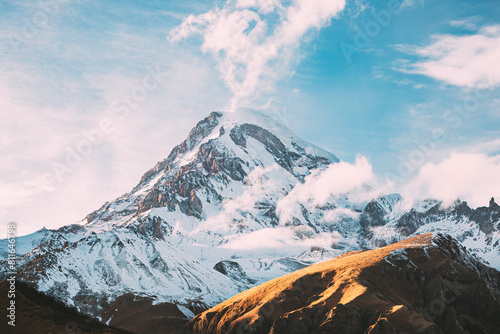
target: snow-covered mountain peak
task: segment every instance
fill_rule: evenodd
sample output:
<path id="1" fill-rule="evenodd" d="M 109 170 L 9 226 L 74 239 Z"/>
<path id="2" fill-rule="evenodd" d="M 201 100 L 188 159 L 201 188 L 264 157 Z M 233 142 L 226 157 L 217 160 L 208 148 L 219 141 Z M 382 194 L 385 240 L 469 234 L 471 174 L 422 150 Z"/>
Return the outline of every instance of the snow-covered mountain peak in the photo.
<path id="1" fill-rule="evenodd" d="M 182 166 L 193 161 L 204 144 L 211 142 L 217 142 L 221 149 L 234 153 L 242 158 L 249 158 L 237 150 L 233 150 L 235 145 L 246 149 L 246 138 L 251 137 L 263 144 L 268 151 L 279 150 L 283 145 L 288 151 L 300 154 L 307 154 L 322 157 L 331 162 L 339 161 L 334 155 L 299 138 L 287 127 L 276 119 L 256 110 L 242 108 L 232 112 L 225 112 L 215 111 L 198 123 L 190 132 L 186 140 L 174 148 L 168 157 L 160 162 L 143 176 L 141 183 L 148 180 L 159 172 L 176 164 Z M 258 159 L 261 152 L 251 152 L 258 154 L 252 158 Z"/>
<path id="2" fill-rule="evenodd" d="M 188 217 L 205 220 L 214 212 L 220 211 L 223 201 L 234 199 L 243 195 L 251 182 L 247 182 L 250 174 L 260 169 L 268 171 L 275 169 L 284 169 L 286 173 L 276 172 L 281 176 L 275 185 L 279 192 L 288 191 L 298 182 L 302 182 L 312 170 L 325 168 L 338 160 L 334 155 L 301 139 L 280 122 L 261 112 L 249 109 L 239 109 L 234 112 L 213 112 L 194 127 L 183 142 L 175 147 L 167 158 L 157 164 L 142 177 L 140 182 L 132 191 L 109 203 L 86 217 L 85 225 L 96 232 L 128 224 L 136 220 L 144 213 L 155 208 L 165 208 L 170 212 L 176 212 Z"/>
<path id="3" fill-rule="evenodd" d="M 97 315 L 104 310 L 89 305 L 110 305 L 124 293 L 146 294 L 156 300 L 174 303 L 180 307 L 208 307 L 250 286 L 352 250 L 382 246 L 415 235 L 438 232 L 453 235 L 471 250 L 499 268 L 500 208 L 492 199 L 487 207 L 472 209 L 461 201 L 448 208 L 443 208 L 438 200 L 410 201 L 397 194 L 380 196 L 360 179 L 360 191 L 339 187 L 343 164 L 333 155 L 302 140 L 279 121 L 257 111 L 241 109 L 235 112 L 212 112 L 192 129 L 185 140 L 174 148 L 169 156 L 146 173 L 135 188 L 90 214 L 79 224 L 65 226 L 56 231 L 42 230 L 18 240 L 19 266 L 23 280 L 37 285 L 38 289 L 48 293 L 91 314 Z M 95 297 L 105 301 L 97 303 Z"/>

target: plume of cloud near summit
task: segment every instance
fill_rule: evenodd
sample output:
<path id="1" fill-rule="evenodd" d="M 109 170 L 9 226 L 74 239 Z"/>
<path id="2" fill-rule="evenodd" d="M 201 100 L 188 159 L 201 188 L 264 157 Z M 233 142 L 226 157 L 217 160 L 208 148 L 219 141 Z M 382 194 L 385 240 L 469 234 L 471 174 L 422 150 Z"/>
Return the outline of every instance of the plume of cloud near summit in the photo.
<path id="1" fill-rule="evenodd" d="M 183 20 L 181 24 L 170 32 L 168 37 L 170 41 L 175 42 L 196 34 L 201 35 L 203 40 L 202 51 L 213 55 L 224 81 L 234 96 L 228 108 L 230 110 L 255 102 L 263 93 L 272 92 L 277 81 L 291 74 L 293 65 L 297 63 L 300 57 L 300 46 L 304 43 L 309 32 L 327 26 L 345 7 L 345 0 L 296 0 L 284 2 L 276 0 L 228 0 L 222 8 L 215 8 L 198 15 L 191 15 Z"/>

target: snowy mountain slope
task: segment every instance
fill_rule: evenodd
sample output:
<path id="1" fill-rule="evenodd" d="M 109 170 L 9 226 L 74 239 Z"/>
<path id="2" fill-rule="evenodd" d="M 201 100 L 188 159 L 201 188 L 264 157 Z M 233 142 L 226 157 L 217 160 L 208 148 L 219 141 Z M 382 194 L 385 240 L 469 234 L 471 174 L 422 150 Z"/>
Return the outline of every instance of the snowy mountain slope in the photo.
<path id="1" fill-rule="evenodd" d="M 82 305 L 92 305 L 86 298 L 99 299 L 99 305 L 107 305 L 109 296 L 119 296 L 129 292 L 138 292 L 156 297 L 158 301 L 173 301 L 180 305 L 191 307 L 195 304 L 209 305 L 222 301 L 224 296 L 234 294 L 247 287 L 239 282 L 207 268 L 192 257 L 165 240 L 159 239 L 124 228 L 117 228 L 115 230 L 88 236 L 74 243 L 66 242 L 56 247 L 45 244 L 31 252 L 30 256 L 22 259 L 24 281 L 37 283 L 38 289 L 62 299 L 68 305 L 77 306 L 83 311 L 99 316 L 99 309 L 85 309 Z"/>
<path id="2" fill-rule="evenodd" d="M 65 231 L 65 229 L 54 230 L 50 230 L 45 228 L 45 227 L 35 232 L 24 236 L 16 237 L 16 255 L 21 256 L 29 253 L 36 248 L 41 245 L 47 243 L 54 243 L 55 240 L 73 241 L 77 241 L 84 237 L 84 235 L 74 233 Z M 0 240 L 0 258 L 7 258 L 8 252 L 8 239 Z"/>
<path id="3" fill-rule="evenodd" d="M 28 253 L 36 247 L 42 243 L 47 241 L 51 239 L 51 237 L 55 232 L 44 228 L 31 234 L 19 237 L 16 238 L 16 251 L 17 255 L 23 255 Z M 8 239 L 0 240 L 0 256 L 2 259 L 7 258 L 8 254 Z"/>
<path id="4" fill-rule="evenodd" d="M 311 169 L 320 168 L 338 160 L 335 156 L 299 139 L 285 127 L 268 116 L 252 110 L 240 110 L 235 113 L 225 113 L 213 112 L 193 128 L 184 142 L 174 148 L 169 156 L 145 174 L 138 185 L 130 192 L 87 216 L 87 227 L 94 231 L 127 224 L 138 213 L 143 213 L 153 208 L 166 207 L 171 212 L 180 212 L 189 217 L 194 217 L 193 226 L 201 218 L 207 218 L 213 210 L 218 211 L 223 201 L 241 196 L 245 189 L 245 178 L 256 168 L 266 170 L 275 168 L 288 170 L 286 175 L 280 172 L 273 174 L 282 176 L 278 186 L 288 191 L 298 181 L 308 175 Z"/>
<path id="5" fill-rule="evenodd" d="M 367 231 L 365 239 L 367 248 L 374 248 L 402 240 L 407 237 L 431 232 L 451 235 L 458 240 L 472 252 L 485 260 L 495 268 L 500 269 L 500 207 L 492 198 L 488 206 L 472 209 L 464 202 L 458 201 L 450 207 L 443 207 L 441 202 L 430 199 L 414 203 L 408 202 L 401 198 L 387 211 L 381 217 L 379 212 L 369 204 L 364 210 L 361 221 L 370 222 L 366 227 Z M 380 202 L 379 199 L 370 203 Z"/>
<path id="6" fill-rule="evenodd" d="M 236 113 L 213 113 L 196 125 L 185 141 L 173 149 L 171 154 L 143 176 L 139 184 L 131 191 L 88 215 L 82 224 L 68 225 L 56 231 L 43 231 L 21 243 L 24 247 L 20 261 L 22 279 L 35 284 L 39 290 L 46 292 L 88 313 L 99 315 L 101 304 L 106 305 L 122 294 L 130 292 L 153 296 L 160 301 L 172 302 L 188 308 L 211 306 L 247 288 L 254 282 L 262 282 L 305 266 L 303 261 L 286 258 L 291 252 L 294 256 L 293 244 L 285 252 L 269 254 L 262 249 L 263 258 L 257 256 L 253 251 L 231 246 L 236 236 L 273 228 L 278 225 L 275 206 L 278 201 L 315 169 L 324 169 L 338 160 L 335 156 L 301 140 L 279 123 L 261 113 L 249 110 L 241 110 Z M 241 263 L 255 278 L 242 281 L 222 274 L 213 268 L 216 262 L 239 257 Z"/>
<path id="7" fill-rule="evenodd" d="M 123 294 L 130 293 L 148 296 L 160 302 L 175 303 L 189 317 L 195 309 L 207 308 L 247 288 L 352 250 L 373 248 L 429 231 L 438 231 L 455 236 L 474 252 L 500 268 L 500 241 L 499 208 L 493 200 L 488 207 L 473 210 L 461 202 L 450 208 L 442 208 L 440 202 L 433 200 L 411 202 L 398 195 L 381 196 L 368 186 L 362 177 L 347 189 L 335 176 L 344 166 L 335 156 L 300 139 L 274 119 L 253 110 L 240 110 L 234 113 L 213 112 L 194 127 L 184 142 L 174 148 L 168 157 L 146 172 L 134 189 L 90 214 L 79 224 L 68 225 L 55 231 L 43 230 L 18 239 L 21 279 L 89 314 L 97 316 Z M 219 270 L 221 261 L 237 263 L 226 270 Z M 360 161 L 356 166 L 365 172 L 367 163 Z M 316 190 L 325 188 L 329 191 L 320 193 Z"/>

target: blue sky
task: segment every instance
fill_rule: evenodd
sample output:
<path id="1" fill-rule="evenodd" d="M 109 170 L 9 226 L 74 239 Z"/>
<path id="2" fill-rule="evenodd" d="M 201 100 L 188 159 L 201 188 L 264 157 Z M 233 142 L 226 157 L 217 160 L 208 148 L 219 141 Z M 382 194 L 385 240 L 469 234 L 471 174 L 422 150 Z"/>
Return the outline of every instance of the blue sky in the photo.
<path id="1" fill-rule="evenodd" d="M 261 109 L 282 120 L 300 136 L 352 163 L 359 154 L 367 156 L 380 179 L 392 178 L 396 183 L 395 189 L 425 178 L 420 169 L 441 171 L 444 162 L 463 161 L 465 154 L 494 177 L 500 151 L 500 66 L 500 7 L 496 1 L 396 0 L 397 10 L 390 14 L 390 20 L 381 24 L 376 20 L 389 10 L 387 1 L 364 1 L 322 0 L 317 2 L 264 0 L 197 1 L 106 1 L 50 0 L 44 9 L 36 2 L 0 1 L 0 147 L 2 158 L 0 169 L 0 213 L 3 221 L 18 221 L 22 233 L 75 222 L 104 203 L 131 189 L 146 170 L 168 155 L 171 148 L 183 140 L 192 126 L 211 111 L 245 107 Z M 55 172 L 55 168 L 68 165 L 68 154 L 100 126 L 103 119 L 111 120 L 114 127 L 67 170 Z M 118 117 L 117 106 L 125 106 L 126 95 L 147 92 L 124 117 Z M 148 90 L 142 89 L 152 72 L 160 77 Z M 239 34 L 238 24 L 247 24 L 249 28 Z M 276 47 L 279 57 L 264 52 Z"/>
<path id="2" fill-rule="evenodd" d="M 395 46 L 402 44 L 420 46 L 431 44 L 435 35 L 440 34 L 466 35 L 476 33 L 460 27 L 453 27 L 451 21 L 473 21 L 478 27 L 497 24 L 500 17 L 500 9 L 491 0 L 472 4 L 466 1 L 415 1 L 415 5 L 402 11 L 398 16 L 394 15 L 390 24 L 382 29 L 380 34 L 371 39 L 365 50 L 352 55 L 352 61 L 348 63 L 339 48 L 338 41 L 352 45 L 358 29 L 364 30 L 369 22 L 373 21 L 372 14 L 384 9 L 384 2 L 374 2 L 353 21 L 346 17 L 323 29 L 319 36 L 312 55 L 299 66 L 296 84 L 310 97 L 305 104 L 317 108 L 325 121 L 307 125 L 312 130 L 304 129 L 308 136 L 322 136 L 316 140 L 334 151 L 340 151 L 350 158 L 357 153 L 368 154 L 379 172 L 391 167 L 385 161 L 404 150 L 408 141 L 427 136 L 427 126 L 441 126 L 439 117 L 443 110 L 451 107 L 457 99 L 464 95 L 464 89 L 423 75 L 409 74 L 399 71 L 401 61 L 418 61 L 418 57 L 398 51 Z M 489 113 L 498 109 L 498 104 L 485 103 L 478 111 L 484 121 L 450 135 L 449 146 L 463 145 L 470 141 L 481 141 L 498 137 L 498 113 L 489 117 Z M 410 109 L 421 113 L 416 121 Z M 314 73 L 314 80 L 310 80 L 309 73 Z"/>

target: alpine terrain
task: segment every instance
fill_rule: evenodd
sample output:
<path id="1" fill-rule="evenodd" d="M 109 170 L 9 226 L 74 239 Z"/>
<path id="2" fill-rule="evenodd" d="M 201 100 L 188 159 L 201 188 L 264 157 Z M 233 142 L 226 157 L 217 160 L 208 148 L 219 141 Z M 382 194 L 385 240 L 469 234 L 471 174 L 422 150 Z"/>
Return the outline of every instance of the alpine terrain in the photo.
<path id="1" fill-rule="evenodd" d="M 151 332 L 151 328 L 132 323 L 127 315 L 139 313 L 151 317 L 157 328 L 174 323 L 180 328 L 195 315 L 243 291 L 270 280 L 350 251 L 373 249 L 426 233 L 441 233 L 450 235 L 467 248 L 467 252 L 479 256 L 474 262 L 462 264 L 473 276 L 482 261 L 500 269 L 500 208 L 493 199 L 485 207 L 473 208 L 458 200 L 452 207 L 432 199 L 414 201 L 395 194 L 380 194 L 364 183 L 347 191 L 332 182 L 330 193 L 318 195 L 314 186 L 325 175 L 334 175 L 343 165 L 336 156 L 300 139 L 278 121 L 257 111 L 243 109 L 233 113 L 213 112 L 194 127 L 185 141 L 174 148 L 168 157 L 147 171 L 132 190 L 91 213 L 80 222 L 54 230 L 44 229 L 17 239 L 19 279 L 40 291 L 109 325 L 136 332 Z M 410 313 L 397 305 L 408 305 L 399 301 L 384 301 L 384 311 L 377 326 L 395 314 Z M 210 324 L 211 332 L 219 332 L 219 311 L 216 319 L 207 314 L 197 317 L 189 326 L 198 333 L 200 320 Z M 456 309 L 449 317 L 458 321 L 457 326 L 465 329 L 466 318 L 472 321 L 487 321 Z M 426 295 L 415 289 L 407 301 L 418 305 L 427 302 Z M 301 315 L 297 313 L 286 317 L 274 332 L 281 333 Z M 386 264 L 372 269 L 382 271 L 407 253 L 398 250 Z M 441 252 L 436 247 L 426 246 L 408 252 L 418 252 L 418 259 L 425 257 L 426 252 Z M 337 312 L 349 313 L 352 299 L 342 301 L 346 306 Z M 427 268 L 416 268 L 414 279 L 418 281 Z M 487 278 L 474 276 L 484 291 Z M 364 287 L 361 283 L 352 294 L 362 297 Z M 367 315 L 359 322 L 365 325 L 376 315 Z M 322 280 L 323 270 L 318 269 L 314 280 Z M 6 250 L 6 240 L 0 240 L 0 250 Z M 303 299 L 297 299 L 294 307 L 302 305 Z M 154 312 L 161 307 L 163 317 Z M 307 273 L 301 270 L 294 277 Z M 335 270 L 326 275 L 337 275 Z"/>
<path id="2" fill-rule="evenodd" d="M 195 317 L 187 327 L 186 333 L 269 333 L 278 334 L 307 333 L 342 333 L 346 334 L 369 333 L 498 333 L 500 329 L 500 272 L 485 265 L 472 256 L 453 238 L 439 235 L 424 234 L 383 248 L 362 252 L 351 252 L 332 260 L 317 264 L 270 281 L 240 294 Z"/>

